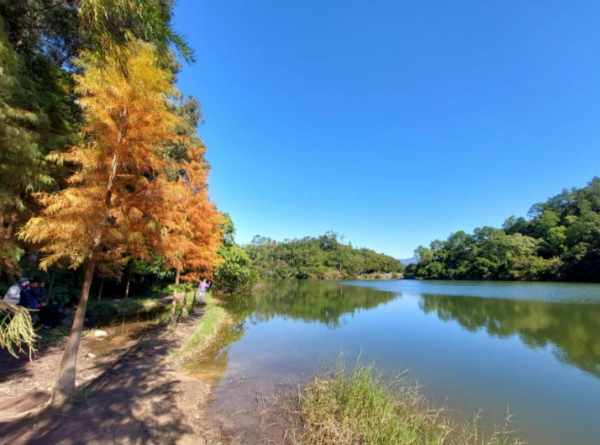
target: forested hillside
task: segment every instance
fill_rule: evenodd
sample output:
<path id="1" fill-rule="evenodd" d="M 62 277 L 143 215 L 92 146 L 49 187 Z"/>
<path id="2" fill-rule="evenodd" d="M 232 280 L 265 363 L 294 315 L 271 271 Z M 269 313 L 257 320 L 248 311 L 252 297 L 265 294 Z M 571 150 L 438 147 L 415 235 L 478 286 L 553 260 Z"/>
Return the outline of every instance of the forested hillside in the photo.
<path id="1" fill-rule="evenodd" d="M 408 271 L 416 277 L 426 279 L 521 280 L 600 281 L 600 178 L 595 177 L 585 188 L 566 190 L 543 203 L 533 204 L 527 218 L 513 216 L 507 219 L 501 228 L 484 227 L 475 229 L 473 234 L 460 231 L 453 234 L 446 240 L 434 240 L 428 248 L 422 246 L 416 249 L 417 266 L 409 266 Z"/>
<path id="2" fill-rule="evenodd" d="M 364 248 L 356 248 L 349 244 L 344 244 L 336 233 L 329 232 L 321 236 L 289 240 L 281 242 L 268 238 L 256 236 L 251 243 L 245 247 L 251 259 L 261 278 L 296 278 L 339 279 L 354 278 L 366 275 L 376 276 L 387 273 L 391 277 L 396 277 L 403 271 L 404 267 L 400 261 L 390 256 Z"/>

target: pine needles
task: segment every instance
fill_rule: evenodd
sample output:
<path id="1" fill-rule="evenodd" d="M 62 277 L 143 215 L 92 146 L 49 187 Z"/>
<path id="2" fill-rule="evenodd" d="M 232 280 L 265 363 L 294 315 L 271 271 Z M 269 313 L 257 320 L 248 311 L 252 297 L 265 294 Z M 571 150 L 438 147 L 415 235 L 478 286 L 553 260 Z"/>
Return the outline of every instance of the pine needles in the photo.
<path id="1" fill-rule="evenodd" d="M 37 335 L 34 330 L 32 320 L 28 310 L 25 308 L 13 305 L 4 301 L 0 301 L 0 347 L 5 349 L 16 358 L 18 353 L 23 353 L 27 349 L 30 359 L 35 351 L 34 345 Z"/>

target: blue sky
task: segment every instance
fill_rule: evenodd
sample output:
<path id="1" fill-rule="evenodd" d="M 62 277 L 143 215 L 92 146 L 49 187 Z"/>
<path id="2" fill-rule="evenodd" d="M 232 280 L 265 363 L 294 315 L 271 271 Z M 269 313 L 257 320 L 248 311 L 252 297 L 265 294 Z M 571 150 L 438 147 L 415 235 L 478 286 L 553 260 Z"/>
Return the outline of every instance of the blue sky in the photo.
<path id="1" fill-rule="evenodd" d="M 355 245 L 367 247 L 399 257 L 411 257 L 415 247 L 462 229 L 469 231 L 484 225 L 499 226 L 510 214 L 524 216 L 531 205 L 568 188 L 582 186 L 600 171 L 600 2 L 580 0 L 468 0 L 354 1 L 180 0 L 175 12 L 175 23 L 195 49 L 197 62 L 182 71 L 178 87 L 201 100 L 205 121 L 199 132 L 208 147 L 207 157 L 212 166 L 210 181 L 212 199 L 233 217 L 238 233 L 237 240 L 245 244 L 256 234 L 282 239 L 338 231 Z"/>

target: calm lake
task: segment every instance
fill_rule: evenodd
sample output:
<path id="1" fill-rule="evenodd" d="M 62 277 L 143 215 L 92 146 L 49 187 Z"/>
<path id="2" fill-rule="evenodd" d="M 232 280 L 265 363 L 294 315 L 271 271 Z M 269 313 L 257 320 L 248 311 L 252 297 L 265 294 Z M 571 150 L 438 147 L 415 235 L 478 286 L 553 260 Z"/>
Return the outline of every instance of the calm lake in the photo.
<path id="1" fill-rule="evenodd" d="M 508 409 L 513 416 L 513 425 L 530 445 L 600 444 L 600 285 L 574 284 L 452 282 L 402 280 L 396 281 L 354 282 L 299 281 L 292 280 L 267 283 L 255 298 L 228 302 L 228 309 L 237 316 L 238 323 L 224 334 L 221 343 L 200 366 L 200 372 L 215 379 L 214 400 L 206 412 L 241 443 L 253 443 L 258 429 L 257 400 L 274 393 L 282 385 L 301 382 L 334 361 L 340 351 L 353 360 L 360 352 L 362 362 L 375 362 L 381 369 L 391 373 L 402 371 L 423 385 L 423 392 L 430 400 L 457 409 L 467 416 L 475 410 L 482 409 L 484 424 L 503 423 Z"/>

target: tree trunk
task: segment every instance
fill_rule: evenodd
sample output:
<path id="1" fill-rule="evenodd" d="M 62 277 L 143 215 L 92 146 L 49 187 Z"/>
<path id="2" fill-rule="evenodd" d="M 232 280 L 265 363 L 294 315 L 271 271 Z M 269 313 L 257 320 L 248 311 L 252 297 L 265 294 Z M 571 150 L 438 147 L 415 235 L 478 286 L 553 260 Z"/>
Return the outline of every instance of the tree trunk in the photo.
<path id="1" fill-rule="evenodd" d="M 96 264 L 96 258 L 93 254 L 86 264 L 84 279 L 81 291 L 80 298 L 73 324 L 67 344 L 61 360 L 58 380 L 54 388 L 51 401 L 52 406 L 62 403 L 70 396 L 74 393 L 75 387 L 76 363 L 78 350 L 81 338 L 90 289 Z"/>
<path id="2" fill-rule="evenodd" d="M 53 391 L 51 402 L 52 406 L 62 403 L 70 396 L 74 393 L 75 387 L 76 363 L 77 355 L 82 333 L 90 290 L 97 260 L 97 252 L 101 245 L 101 230 L 94 237 L 94 244 L 91 255 L 87 262 L 79 302 L 67 344 L 61 360 L 58 379 Z M 105 210 L 110 209 L 111 205 L 114 180 L 115 180 L 118 166 L 118 157 L 115 152 L 113 159 L 107 185 L 105 199 Z M 118 143 L 121 143 L 121 132 L 119 131 Z M 106 223 L 107 219 L 106 217 L 102 223 Z"/>
<path id="3" fill-rule="evenodd" d="M 178 318 L 178 322 L 183 316 L 187 306 L 188 294 L 187 283 L 186 285 L 186 289 L 184 293 L 184 297 L 182 307 L 181 312 Z"/>
<path id="4" fill-rule="evenodd" d="M 104 282 L 106 280 L 102 279 L 101 282 L 98 294 L 97 301 L 101 301 L 103 288 Z"/>
<path id="5" fill-rule="evenodd" d="M 193 292 L 193 298 L 191 306 L 192 310 L 193 309 L 196 303 L 197 290 L 195 286 Z"/>
<path id="6" fill-rule="evenodd" d="M 129 295 L 130 286 L 131 278 L 131 271 L 128 276 L 128 278 L 126 288 L 125 295 L 125 299 L 127 299 Z"/>
<path id="7" fill-rule="evenodd" d="M 173 322 L 175 321 L 176 308 L 177 302 L 177 295 L 179 286 L 180 276 L 180 271 L 178 268 L 176 271 L 175 284 L 173 294 L 173 299 L 171 309 L 170 321 Z"/>

